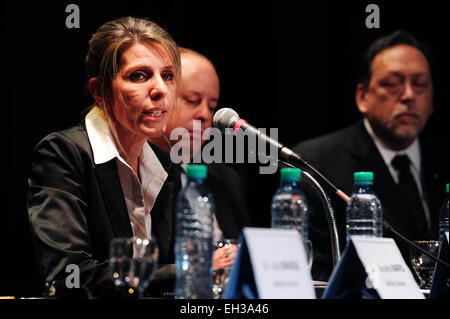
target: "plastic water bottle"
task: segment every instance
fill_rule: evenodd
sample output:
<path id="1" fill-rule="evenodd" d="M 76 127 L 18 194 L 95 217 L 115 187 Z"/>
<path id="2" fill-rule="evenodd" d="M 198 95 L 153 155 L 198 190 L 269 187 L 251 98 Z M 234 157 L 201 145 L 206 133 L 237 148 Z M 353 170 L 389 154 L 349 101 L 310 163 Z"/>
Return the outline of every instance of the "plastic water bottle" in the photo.
<path id="1" fill-rule="evenodd" d="M 281 184 L 273 198 L 271 208 L 272 228 L 287 229 L 294 229 L 299 231 L 302 236 L 305 246 L 305 250 L 308 255 L 308 259 L 310 253 L 308 244 L 309 240 L 308 229 L 308 212 L 309 208 L 306 197 L 303 192 L 299 187 L 299 183 L 301 178 L 301 170 L 297 168 L 283 168 L 280 170 L 281 180 Z"/>
<path id="2" fill-rule="evenodd" d="M 347 233 L 347 237 L 355 235 L 371 237 L 382 237 L 382 207 L 379 199 L 372 189 L 373 179 L 373 172 L 354 172 L 354 191 L 349 200 L 346 211 L 347 215 L 346 227 Z"/>
<path id="3" fill-rule="evenodd" d="M 180 193 L 177 200 L 176 209 L 176 229 L 175 260 L 177 273 L 176 277 L 175 298 L 180 299 L 208 299 L 213 297 L 212 292 L 212 256 L 214 248 L 213 245 L 213 216 L 215 208 L 212 196 L 208 188 L 203 182 L 207 175 L 207 167 L 204 165 L 188 165 L 186 169 L 186 173 L 188 180 L 186 187 Z"/>
<path id="4" fill-rule="evenodd" d="M 449 185 L 447 182 L 446 187 L 446 195 L 440 209 L 439 220 L 439 238 L 440 238 L 446 234 L 444 233 L 449 231 Z"/>

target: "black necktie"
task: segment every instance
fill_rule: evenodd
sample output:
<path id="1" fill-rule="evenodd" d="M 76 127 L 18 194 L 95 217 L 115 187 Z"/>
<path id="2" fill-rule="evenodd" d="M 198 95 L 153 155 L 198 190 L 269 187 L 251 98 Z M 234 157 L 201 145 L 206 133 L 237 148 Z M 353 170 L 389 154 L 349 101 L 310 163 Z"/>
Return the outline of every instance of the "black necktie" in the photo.
<path id="1" fill-rule="evenodd" d="M 426 239 L 427 225 L 424 211 L 420 195 L 415 181 L 410 168 L 410 158 L 406 155 L 396 155 L 392 161 L 392 166 L 399 172 L 398 187 L 405 205 L 403 214 L 404 218 L 410 218 L 402 221 L 405 227 L 410 233 L 409 236 L 415 237 L 409 239 Z"/>

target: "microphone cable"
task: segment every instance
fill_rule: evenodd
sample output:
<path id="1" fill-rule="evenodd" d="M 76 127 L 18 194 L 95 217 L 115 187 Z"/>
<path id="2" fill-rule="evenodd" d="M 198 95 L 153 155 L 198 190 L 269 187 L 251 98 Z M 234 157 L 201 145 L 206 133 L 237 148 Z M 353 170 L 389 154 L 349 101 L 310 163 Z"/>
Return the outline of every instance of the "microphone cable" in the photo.
<path id="1" fill-rule="evenodd" d="M 419 251 L 435 261 L 447 267 L 449 267 L 448 263 L 435 256 L 414 243 L 414 242 L 408 239 L 404 236 L 398 232 L 385 220 L 383 220 L 383 226 L 388 230 L 394 234 L 408 244 Z"/>

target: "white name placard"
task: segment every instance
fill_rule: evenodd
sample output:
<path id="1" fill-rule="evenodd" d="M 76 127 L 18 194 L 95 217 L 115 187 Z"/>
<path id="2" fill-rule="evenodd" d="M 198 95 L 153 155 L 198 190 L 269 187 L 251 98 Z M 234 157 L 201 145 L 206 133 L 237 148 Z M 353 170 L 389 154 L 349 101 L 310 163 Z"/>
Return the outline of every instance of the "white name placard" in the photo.
<path id="1" fill-rule="evenodd" d="M 382 299 L 425 299 L 409 268 L 406 264 L 402 256 L 400 251 L 392 238 L 371 238 L 356 236 L 352 236 L 351 239 L 353 243 L 360 260 L 364 267 L 368 277 L 366 281 L 367 288 L 374 288 Z"/>
<path id="2" fill-rule="evenodd" d="M 252 266 L 259 297 L 262 299 L 316 299 L 310 271 L 307 266 L 307 260 L 305 250 L 301 236 L 298 231 L 294 230 L 275 229 L 267 228 L 244 228 L 243 232 L 245 237 Z"/>

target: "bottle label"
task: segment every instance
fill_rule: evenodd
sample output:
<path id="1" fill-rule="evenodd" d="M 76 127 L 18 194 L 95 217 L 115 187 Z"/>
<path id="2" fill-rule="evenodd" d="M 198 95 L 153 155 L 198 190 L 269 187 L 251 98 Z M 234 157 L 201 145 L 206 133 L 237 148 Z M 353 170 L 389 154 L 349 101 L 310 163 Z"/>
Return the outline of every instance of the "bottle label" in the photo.
<path id="1" fill-rule="evenodd" d="M 373 199 L 374 197 L 374 195 L 372 194 L 359 194 L 356 196 L 360 199 L 368 201 Z"/>

